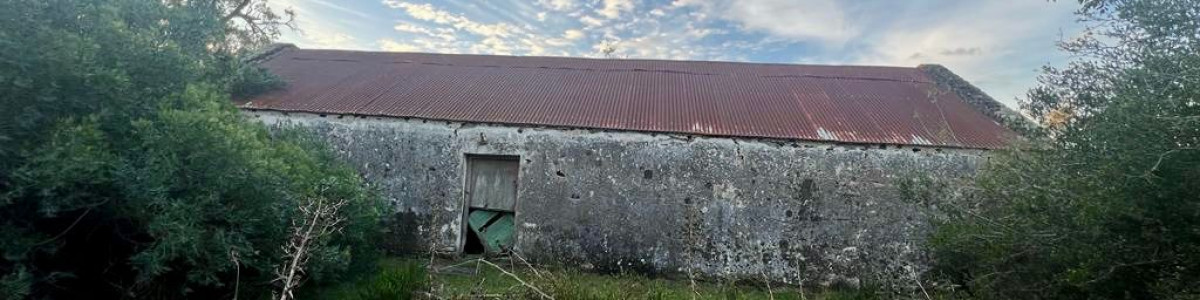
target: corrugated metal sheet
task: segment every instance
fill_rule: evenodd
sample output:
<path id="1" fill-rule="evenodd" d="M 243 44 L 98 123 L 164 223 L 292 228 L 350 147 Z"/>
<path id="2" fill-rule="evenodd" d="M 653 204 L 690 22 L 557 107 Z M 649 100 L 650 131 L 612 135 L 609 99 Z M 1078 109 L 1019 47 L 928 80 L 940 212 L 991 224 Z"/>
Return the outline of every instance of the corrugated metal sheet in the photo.
<path id="1" fill-rule="evenodd" d="M 755 137 L 880 144 L 903 144 L 977 148 L 1002 148 L 1015 134 L 972 108 L 951 92 L 942 90 L 917 68 L 763 64 L 720 62 L 597 59 L 368 52 L 290 49 L 271 58 L 262 64 L 290 83 L 286 88 L 256 97 L 242 104 L 245 108 L 339 114 L 375 115 L 461 121 L 523 124 L 729 136 Z"/>

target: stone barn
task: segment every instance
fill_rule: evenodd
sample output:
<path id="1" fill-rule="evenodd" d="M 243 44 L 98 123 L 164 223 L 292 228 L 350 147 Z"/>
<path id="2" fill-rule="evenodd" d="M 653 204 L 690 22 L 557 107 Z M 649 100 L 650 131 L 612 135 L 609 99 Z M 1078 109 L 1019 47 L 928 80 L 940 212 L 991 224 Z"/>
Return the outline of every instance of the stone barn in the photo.
<path id="1" fill-rule="evenodd" d="M 918 173 L 945 179 L 971 178 L 992 149 L 1001 148 L 1018 135 L 1012 126 L 1023 119 L 941 66 L 897 67 L 797 65 L 724 62 L 529 57 L 313 50 L 280 44 L 256 59 L 289 84 L 284 88 L 238 102 L 246 114 L 274 128 L 301 127 L 322 137 L 394 205 L 394 225 L 389 242 L 394 250 L 484 254 L 513 251 L 532 261 L 570 265 L 592 270 L 728 278 L 763 278 L 795 284 L 907 284 L 924 268 L 920 246 L 929 229 L 929 210 L 901 198 L 898 181 Z"/>

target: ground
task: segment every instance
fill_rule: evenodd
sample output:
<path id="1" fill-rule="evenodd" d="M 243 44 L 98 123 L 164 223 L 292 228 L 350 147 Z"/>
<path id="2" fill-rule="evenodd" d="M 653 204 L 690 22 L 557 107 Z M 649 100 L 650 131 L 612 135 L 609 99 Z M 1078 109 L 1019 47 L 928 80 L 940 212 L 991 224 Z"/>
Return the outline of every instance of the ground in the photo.
<path id="1" fill-rule="evenodd" d="M 685 278 L 677 279 L 652 278 L 630 274 L 594 274 L 561 267 L 533 267 L 516 258 L 504 257 L 485 260 L 477 258 L 451 260 L 422 258 L 388 258 L 380 261 L 378 273 L 333 286 L 313 286 L 301 290 L 298 298 L 323 299 L 572 299 L 844 299 L 876 299 L 883 298 L 870 289 L 848 290 L 808 289 L 792 286 L 767 285 L 763 283 L 694 281 Z"/>

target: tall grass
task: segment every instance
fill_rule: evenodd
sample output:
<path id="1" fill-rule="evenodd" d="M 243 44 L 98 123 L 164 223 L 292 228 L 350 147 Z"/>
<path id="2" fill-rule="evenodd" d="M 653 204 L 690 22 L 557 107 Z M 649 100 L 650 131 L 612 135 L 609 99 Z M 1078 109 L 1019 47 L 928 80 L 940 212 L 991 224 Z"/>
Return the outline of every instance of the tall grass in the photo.
<path id="1" fill-rule="evenodd" d="M 775 285 L 770 290 L 764 285 L 751 282 L 727 282 L 697 281 L 694 286 L 687 280 L 671 280 L 632 274 L 600 275 L 559 267 L 534 270 L 530 268 L 497 261 L 497 267 L 504 268 L 510 275 L 492 266 L 459 261 L 438 263 L 433 276 L 427 273 L 426 260 L 390 258 L 381 261 L 377 272 L 363 276 L 357 280 L 333 286 L 309 287 L 300 298 L 352 300 L 401 299 L 544 299 L 540 294 L 516 280 L 514 276 L 558 300 L 659 299 L 755 299 L 860 300 L 884 299 L 888 297 L 872 287 L 850 290 L 834 289 L 804 290 L 794 286 Z"/>
<path id="2" fill-rule="evenodd" d="M 428 277 L 424 266 L 415 260 L 404 260 L 388 259 L 382 261 L 376 273 L 361 277 L 357 280 L 339 285 L 323 287 L 315 287 L 309 291 L 309 297 L 314 299 L 359 300 L 395 300 L 424 299 L 416 296 L 429 289 Z"/>

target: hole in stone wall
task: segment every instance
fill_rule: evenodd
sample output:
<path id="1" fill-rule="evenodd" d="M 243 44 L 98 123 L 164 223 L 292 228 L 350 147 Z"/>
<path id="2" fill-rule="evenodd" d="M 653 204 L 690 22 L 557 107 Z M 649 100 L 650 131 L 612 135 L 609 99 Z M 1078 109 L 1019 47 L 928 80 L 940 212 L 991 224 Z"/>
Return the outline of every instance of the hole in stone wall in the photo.
<path id="1" fill-rule="evenodd" d="M 922 150 L 918 148 L 913 148 L 913 152 L 918 152 Z"/>
<path id="2" fill-rule="evenodd" d="M 643 174 L 643 178 L 646 179 L 652 179 L 653 177 L 653 171 L 651 170 L 644 170 Z"/>
<path id="3" fill-rule="evenodd" d="M 691 198 L 685 198 L 684 200 L 685 204 L 691 204 L 692 202 Z"/>
<path id="4" fill-rule="evenodd" d="M 811 199 L 813 196 L 813 192 L 815 188 L 814 180 L 807 178 L 802 181 L 800 188 L 799 195 L 800 199 L 805 200 Z"/>
<path id="5" fill-rule="evenodd" d="M 789 218 L 793 216 L 793 212 L 791 210 L 787 210 L 785 213 L 786 217 L 790 217 Z"/>
<path id="6" fill-rule="evenodd" d="M 579 194 L 575 193 L 574 193 L 569 197 L 572 199 L 580 199 L 581 196 Z"/>
<path id="7" fill-rule="evenodd" d="M 561 171 L 556 171 L 556 176 L 561 177 L 566 177 L 566 175 L 560 170 Z"/>

